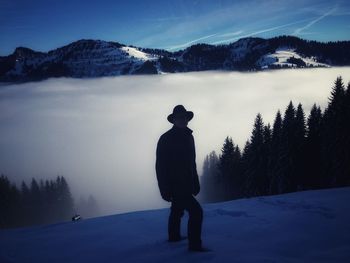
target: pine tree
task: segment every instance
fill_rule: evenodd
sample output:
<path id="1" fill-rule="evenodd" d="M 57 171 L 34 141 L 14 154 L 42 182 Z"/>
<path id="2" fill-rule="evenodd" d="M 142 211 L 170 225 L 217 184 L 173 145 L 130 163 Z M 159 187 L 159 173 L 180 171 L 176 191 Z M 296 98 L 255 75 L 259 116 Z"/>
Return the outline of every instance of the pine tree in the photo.
<path id="1" fill-rule="evenodd" d="M 314 104 L 310 112 L 307 122 L 307 134 L 305 148 L 305 157 L 307 161 L 306 164 L 306 171 L 304 181 L 304 185 L 306 189 L 317 189 L 321 188 L 322 184 L 321 177 L 322 172 L 321 161 L 321 132 L 322 116 L 322 112 L 319 106 L 318 107 Z"/>
<path id="2" fill-rule="evenodd" d="M 42 200 L 39 186 L 37 182 L 33 177 L 32 179 L 30 189 L 30 201 L 31 213 L 28 215 L 30 219 L 31 217 L 31 221 L 33 224 L 37 224 L 41 223 L 43 210 L 42 212 L 41 207 L 41 202 Z"/>
<path id="3" fill-rule="evenodd" d="M 345 145 L 349 135 L 345 133 L 344 124 L 348 122 L 346 118 L 346 93 L 343 82 L 341 77 L 338 77 L 335 82 L 331 92 L 328 105 L 324 112 L 322 135 L 322 142 L 323 147 L 322 152 L 323 158 L 322 162 L 324 166 L 323 171 L 323 186 L 328 187 L 345 186 L 349 180 L 349 175 L 347 172 L 349 160 L 345 160 L 343 156 L 347 154 L 348 150 Z"/>
<path id="4" fill-rule="evenodd" d="M 21 217 L 20 219 L 21 212 L 20 193 L 15 184 L 12 184 L 5 175 L 1 174 L 0 179 L 0 228 L 13 227 L 17 227 L 20 223 Z"/>
<path id="5" fill-rule="evenodd" d="M 249 181 L 247 177 L 248 173 L 247 171 L 249 167 L 249 159 L 251 151 L 250 150 L 250 142 L 251 141 L 247 140 L 243 149 L 241 160 L 241 168 L 242 182 L 241 187 L 242 191 L 242 196 L 244 197 L 248 197 L 250 196 L 250 192 L 248 191 L 249 187 Z"/>
<path id="6" fill-rule="evenodd" d="M 205 202 L 215 202 L 223 200 L 222 197 L 224 190 L 224 185 L 220 179 L 219 170 L 218 166 L 219 160 L 217 155 L 215 151 L 211 151 L 205 158 L 203 166 L 203 174 L 201 177 L 201 191 L 200 198 Z"/>
<path id="7" fill-rule="evenodd" d="M 9 227 L 17 227 L 20 225 L 21 219 L 21 199 L 20 192 L 15 184 L 12 184 L 10 190 L 10 205 L 9 203 L 10 209 L 10 217 L 11 219 Z"/>
<path id="8" fill-rule="evenodd" d="M 202 177 L 206 178 L 207 177 L 208 177 L 210 172 L 209 171 L 209 155 L 206 155 L 206 156 L 203 163 L 203 170 Z"/>
<path id="9" fill-rule="evenodd" d="M 282 117 L 279 109 L 276 114 L 276 115 L 273 126 L 271 142 L 270 153 L 270 159 L 269 172 L 268 172 L 270 184 L 269 189 L 269 194 L 275 194 L 279 193 L 278 188 L 278 178 L 279 180 L 278 172 L 278 168 L 279 156 L 281 145 L 282 123 Z"/>
<path id="10" fill-rule="evenodd" d="M 58 205 L 59 219 L 62 220 L 67 220 L 72 216 L 74 209 L 74 202 L 68 185 L 64 177 L 62 176 L 58 176 L 56 180 L 57 187 L 58 193 Z"/>
<path id="11" fill-rule="evenodd" d="M 11 199 L 10 188 L 11 190 L 11 185 L 8 179 L 5 175 L 1 174 L 0 179 L 0 210 L 1 214 L 0 219 L 0 228 L 4 228 L 9 226 L 11 218 L 10 212 L 11 208 L 10 207 Z"/>
<path id="12" fill-rule="evenodd" d="M 241 151 L 238 145 L 237 144 L 234 148 L 233 162 L 233 166 L 232 185 L 232 198 L 235 199 L 239 198 L 243 196 L 243 183 L 242 164 L 242 160 Z"/>
<path id="13" fill-rule="evenodd" d="M 302 190 L 306 187 L 304 185 L 304 181 L 306 170 L 306 165 L 305 160 L 307 156 L 305 154 L 305 147 L 306 131 L 306 127 L 305 114 L 301 104 L 299 103 L 296 111 L 295 124 L 295 136 L 294 140 L 295 152 L 294 151 L 295 159 L 295 176 L 296 190 Z"/>
<path id="14" fill-rule="evenodd" d="M 204 202 L 210 202 L 211 200 L 211 191 L 213 187 L 213 183 L 211 179 L 209 164 L 209 155 L 206 155 L 206 156 L 203 163 L 203 172 L 201 177 L 200 178 L 201 182 L 201 186 L 200 199 Z"/>
<path id="15" fill-rule="evenodd" d="M 222 152 L 219 159 L 219 164 L 220 176 L 222 179 L 223 187 L 223 199 L 226 200 L 230 200 L 232 197 L 232 187 L 233 179 L 232 181 L 234 170 L 234 153 L 235 149 L 234 144 L 231 137 L 226 137 L 222 148 Z"/>
<path id="16" fill-rule="evenodd" d="M 219 159 L 215 151 L 212 151 L 209 155 L 209 172 L 211 176 L 215 178 L 215 181 L 219 180 L 217 178 L 219 174 L 218 171 L 218 167 Z"/>
<path id="17" fill-rule="evenodd" d="M 278 180 L 278 193 L 283 193 L 296 191 L 296 186 L 295 151 L 295 109 L 291 100 L 286 110 L 282 122 L 281 145 L 279 151 L 279 158 L 277 171 L 278 175 L 277 182 Z"/>
<path id="18" fill-rule="evenodd" d="M 27 185 L 24 181 L 22 181 L 21 188 L 21 210 L 22 214 L 21 225 L 31 224 L 27 221 L 31 220 L 28 217 L 29 213 L 30 215 L 31 206 L 31 202 L 30 204 L 31 199 L 30 190 Z"/>
<path id="19" fill-rule="evenodd" d="M 263 136 L 263 150 L 265 158 L 264 172 L 266 177 L 265 195 L 270 194 L 271 176 L 271 172 L 273 168 L 272 165 L 272 131 L 269 123 L 264 127 Z"/>
<path id="20" fill-rule="evenodd" d="M 247 160 L 245 172 L 245 177 L 247 181 L 246 187 L 246 193 L 250 196 L 254 196 L 263 195 L 268 193 L 269 182 L 267 172 L 267 165 L 268 161 L 265 153 L 264 140 L 264 126 L 262 118 L 259 112 L 256 117 L 254 124 L 254 126 L 250 140 L 249 151 L 247 156 Z"/>

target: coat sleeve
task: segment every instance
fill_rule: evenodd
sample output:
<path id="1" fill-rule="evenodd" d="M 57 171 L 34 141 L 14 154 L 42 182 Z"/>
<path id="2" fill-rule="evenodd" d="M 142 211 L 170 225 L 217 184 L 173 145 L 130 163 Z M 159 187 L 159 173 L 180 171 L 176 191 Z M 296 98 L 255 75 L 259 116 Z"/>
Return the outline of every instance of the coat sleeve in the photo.
<path id="1" fill-rule="evenodd" d="M 196 195 L 200 192 L 200 188 L 199 177 L 197 172 L 196 163 L 196 156 L 195 145 L 193 136 L 191 136 L 192 140 L 192 146 L 194 159 L 192 163 L 192 167 L 193 175 L 192 173 L 193 183 L 193 187 L 192 194 Z"/>
<path id="2" fill-rule="evenodd" d="M 161 136 L 157 144 L 156 155 L 156 164 L 155 166 L 156 170 L 156 174 L 159 188 L 162 198 L 166 200 L 169 199 L 170 195 L 170 184 L 167 172 L 167 162 L 168 158 L 167 153 L 164 137 Z"/>

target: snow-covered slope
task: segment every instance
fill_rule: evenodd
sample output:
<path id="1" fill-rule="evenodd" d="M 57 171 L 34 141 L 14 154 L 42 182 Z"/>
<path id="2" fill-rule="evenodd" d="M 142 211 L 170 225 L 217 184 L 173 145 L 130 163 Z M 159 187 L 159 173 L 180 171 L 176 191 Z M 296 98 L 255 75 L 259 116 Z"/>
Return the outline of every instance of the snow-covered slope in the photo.
<path id="1" fill-rule="evenodd" d="M 274 53 L 270 53 L 263 56 L 255 63 L 263 69 L 266 69 L 272 66 L 283 67 L 293 68 L 302 67 L 329 67 L 329 65 L 322 63 L 317 62 L 316 57 L 303 57 L 297 53 L 296 53 L 295 49 L 291 48 L 278 48 Z"/>
<path id="2" fill-rule="evenodd" d="M 137 48 L 128 46 L 124 46 L 126 47 L 121 47 L 120 49 L 127 53 L 129 57 L 133 58 L 137 60 L 144 60 L 142 61 L 151 60 L 155 60 L 159 58 L 159 57 L 153 54 L 149 54 L 139 50 Z"/>
<path id="3" fill-rule="evenodd" d="M 350 212 L 348 208 L 348 203 L 350 199 L 350 187 L 344 188 L 301 192 L 281 195 L 243 199 L 222 203 L 204 205 L 203 242 L 213 251 L 205 253 L 191 253 L 187 251 L 187 240 L 179 243 L 167 243 L 166 238 L 168 209 L 128 213 L 79 221 L 27 228 L 0 231 L 0 262 L 102 262 L 243 262 L 348 262 L 350 255 Z M 182 233 L 186 232 L 186 223 L 183 222 Z"/>
<path id="4" fill-rule="evenodd" d="M 136 73 L 146 61 L 155 60 L 159 57 L 155 54 L 149 54 L 142 51 L 137 48 L 120 44 L 116 42 L 110 42 L 98 40 L 79 40 L 63 47 L 44 53 L 38 52 L 25 48 L 20 47 L 15 50 L 14 54 L 8 57 L 7 63 L 14 64 L 6 73 L 6 78 L 19 79 L 28 77 L 32 79 L 38 79 L 55 76 L 88 77 L 111 76 L 131 74 Z"/>

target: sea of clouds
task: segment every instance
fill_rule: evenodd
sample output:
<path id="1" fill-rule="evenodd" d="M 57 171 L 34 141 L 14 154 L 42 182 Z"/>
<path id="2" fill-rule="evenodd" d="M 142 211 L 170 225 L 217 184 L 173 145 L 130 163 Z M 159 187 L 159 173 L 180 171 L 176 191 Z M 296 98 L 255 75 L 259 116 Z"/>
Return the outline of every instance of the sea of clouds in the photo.
<path id="1" fill-rule="evenodd" d="M 231 136 L 236 144 L 242 149 L 251 132 L 256 113 L 262 113 L 264 122 L 272 124 L 278 108 L 283 113 L 291 99 L 295 106 L 301 102 L 307 115 L 315 102 L 323 109 L 326 105 L 334 82 L 337 76 L 342 76 L 346 84 L 350 79 L 350 67 L 331 68 L 267 71 L 255 73 L 220 72 L 208 72 L 146 76 L 131 76 L 85 79 L 58 78 L 37 82 L 0 86 L 0 172 L 19 184 L 23 179 L 28 183 L 31 177 L 52 179 L 61 174 L 66 177 L 76 200 L 81 196 L 93 194 L 100 205 L 102 214 L 107 214 L 164 207 L 169 205 L 160 199 L 155 174 L 155 154 L 157 141 L 160 135 L 172 127 L 166 118 L 176 104 L 182 104 L 189 110 L 194 111 L 194 118 L 188 125 L 193 131 L 197 154 L 197 165 L 199 173 L 201 173 L 204 156 L 214 149 L 219 154 L 226 136 Z"/>

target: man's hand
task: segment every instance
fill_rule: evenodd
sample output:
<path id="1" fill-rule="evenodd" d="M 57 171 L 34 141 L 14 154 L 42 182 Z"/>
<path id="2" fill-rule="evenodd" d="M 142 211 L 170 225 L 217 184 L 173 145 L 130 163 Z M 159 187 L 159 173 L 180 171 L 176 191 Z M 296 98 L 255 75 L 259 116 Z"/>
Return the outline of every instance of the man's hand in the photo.
<path id="1" fill-rule="evenodd" d="M 198 175 L 193 181 L 192 189 L 192 193 L 194 196 L 198 195 L 201 189 L 201 188 L 199 185 Z"/>
<path id="2" fill-rule="evenodd" d="M 171 202 L 172 199 L 170 193 L 163 193 L 161 194 L 163 199 L 168 202 Z"/>
<path id="3" fill-rule="evenodd" d="M 199 192 L 200 191 L 196 191 L 192 194 L 195 196 L 197 196 Z"/>

